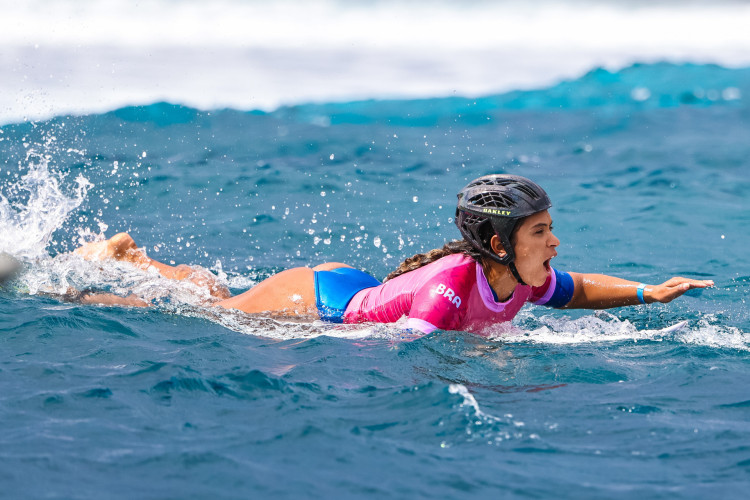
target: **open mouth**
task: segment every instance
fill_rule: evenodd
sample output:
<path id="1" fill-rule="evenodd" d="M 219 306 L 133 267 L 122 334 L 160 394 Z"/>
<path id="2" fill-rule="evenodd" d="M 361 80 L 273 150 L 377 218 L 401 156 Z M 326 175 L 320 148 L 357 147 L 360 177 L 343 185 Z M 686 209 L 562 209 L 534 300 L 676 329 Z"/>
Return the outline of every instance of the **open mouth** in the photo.
<path id="1" fill-rule="evenodd" d="M 550 271 L 551 267 L 550 268 L 550 263 L 551 259 L 547 259 L 549 260 L 544 261 L 543 265 L 547 271 Z"/>

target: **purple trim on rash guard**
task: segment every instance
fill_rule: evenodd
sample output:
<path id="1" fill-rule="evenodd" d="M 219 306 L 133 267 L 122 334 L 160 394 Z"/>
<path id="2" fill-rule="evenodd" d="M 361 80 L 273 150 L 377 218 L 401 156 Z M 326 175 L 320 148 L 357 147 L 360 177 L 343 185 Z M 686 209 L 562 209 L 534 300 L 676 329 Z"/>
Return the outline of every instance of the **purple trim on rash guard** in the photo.
<path id="1" fill-rule="evenodd" d="M 550 301 L 556 290 L 556 286 L 557 276 L 554 270 L 550 274 L 551 280 L 546 293 L 538 300 L 532 303 L 535 305 L 543 305 Z"/>
<path id="2" fill-rule="evenodd" d="M 487 279 L 483 272 L 482 264 L 478 263 L 476 265 L 476 280 L 477 288 L 485 306 L 493 312 L 502 312 L 505 308 L 507 302 L 496 302 L 493 294 Z"/>
<path id="3" fill-rule="evenodd" d="M 416 318 L 409 318 L 405 324 L 405 329 L 415 329 L 427 334 L 437 330 L 437 327 L 426 321 Z"/>
<path id="4" fill-rule="evenodd" d="M 533 303 L 548 307 L 559 308 L 565 307 L 571 300 L 575 291 L 575 284 L 573 279 L 569 273 L 559 271 L 553 268 L 550 274 L 550 286 L 544 296 L 539 300 Z M 553 289 L 553 293 L 550 295 L 549 291 Z"/>

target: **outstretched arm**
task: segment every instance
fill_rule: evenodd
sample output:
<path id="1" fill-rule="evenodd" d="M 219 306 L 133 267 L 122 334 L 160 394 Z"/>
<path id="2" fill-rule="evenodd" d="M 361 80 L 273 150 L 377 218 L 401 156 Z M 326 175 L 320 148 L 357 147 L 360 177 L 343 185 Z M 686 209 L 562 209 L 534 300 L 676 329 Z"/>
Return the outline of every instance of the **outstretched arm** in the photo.
<path id="1" fill-rule="evenodd" d="M 575 285 L 573 296 L 565 308 L 576 309 L 580 308 L 593 309 L 602 309 L 640 304 L 637 291 L 639 283 L 601 274 L 592 274 L 570 273 Z M 660 302 L 665 303 L 669 302 L 693 288 L 704 288 L 713 286 L 714 282 L 710 280 L 696 280 L 679 277 L 674 277 L 659 285 L 646 285 L 643 291 L 643 297 L 646 303 Z"/>

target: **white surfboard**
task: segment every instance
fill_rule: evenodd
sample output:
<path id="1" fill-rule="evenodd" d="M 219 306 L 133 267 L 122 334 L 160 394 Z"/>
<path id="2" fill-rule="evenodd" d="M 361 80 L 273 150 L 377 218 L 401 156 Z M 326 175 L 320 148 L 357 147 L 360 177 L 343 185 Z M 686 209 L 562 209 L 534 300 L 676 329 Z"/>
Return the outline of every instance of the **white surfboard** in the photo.
<path id="1" fill-rule="evenodd" d="M 685 320 L 677 323 L 668 327 L 663 328 L 659 330 L 657 330 L 661 333 L 669 333 L 677 331 L 682 329 L 686 327 L 688 323 L 689 322 Z"/>

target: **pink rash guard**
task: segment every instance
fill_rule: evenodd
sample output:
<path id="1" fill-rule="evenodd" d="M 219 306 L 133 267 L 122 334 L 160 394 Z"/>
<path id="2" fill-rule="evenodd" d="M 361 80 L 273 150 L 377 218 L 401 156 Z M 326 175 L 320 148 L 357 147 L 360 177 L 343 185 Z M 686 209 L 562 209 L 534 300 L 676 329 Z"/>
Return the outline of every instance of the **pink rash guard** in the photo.
<path id="1" fill-rule="evenodd" d="M 377 322 L 388 323 L 397 321 L 404 315 L 409 316 L 405 327 L 427 333 L 438 329 L 447 330 L 460 330 L 480 334 L 487 326 L 512 320 L 526 302 L 545 304 L 550 300 L 556 288 L 556 273 L 551 268 L 546 282 L 540 287 L 518 285 L 510 299 L 505 302 L 496 302 L 482 268 L 474 259 L 463 254 L 451 254 L 427 265 L 399 276 L 379 286 L 361 290 L 349 302 L 343 317 L 345 323 Z"/>

